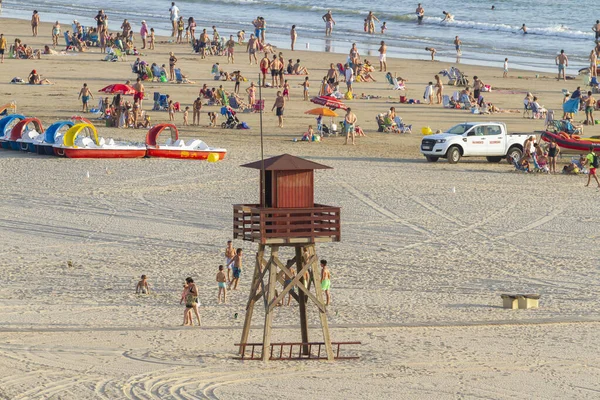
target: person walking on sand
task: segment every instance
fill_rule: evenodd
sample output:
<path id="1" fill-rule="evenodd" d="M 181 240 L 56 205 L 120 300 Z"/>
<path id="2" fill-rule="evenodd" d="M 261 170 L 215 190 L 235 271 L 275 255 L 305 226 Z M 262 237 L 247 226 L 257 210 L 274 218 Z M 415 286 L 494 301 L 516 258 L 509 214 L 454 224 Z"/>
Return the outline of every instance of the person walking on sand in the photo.
<path id="1" fill-rule="evenodd" d="M 589 154 L 586 156 L 585 163 L 589 168 L 589 171 L 587 183 L 585 186 L 588 187 L 591 181 L 592 175 L 599 186 L 597 187 L 600 188 L 600 182 L 596 174 L 597 169 L 600 165 L 598 156 L 595 152 L 595 148 L 591 145 Z"/>
<path id="2" fill-rule="evenodd" d="M 229 39 L 225 44 L 227 55 L 227 59 L 228 65 L 231 61 L 231 64 L 234 64 L 234 57 L 235 41 L 232 34 Z"/>
<path id="3" fill-rule="evenodd" d="M 344 130 L 346 135 L 346 139 L 344 144 L 347 145 L 348 143 L 348 139 L 351 138 L 352 145 L 355 145 L 355 125 L 357 121 L 356 114 L 352 113 L 351 108 L 348 108 L 345 116 L 344 123 Z"/>
<path id="4" fill-rule="evenodd" d="M 322 18 L 326 25 L 325 34 L 327 36 L 331 36 L 333 27 L 336 23 L 333 18 L 332 15 L 331 11 L 329 9 L 326 14 L 322 16 Z"/>
<path id="5" fill-rule="evenodd" d="M 180 305 L 184 300 L 185 302 L 184 321 L 183 326 L 193 326 L 193 321 L 192 310 L 195 313 L 198 321 L 198 326 L 200 326 L 200 318 L 198 310 L 198 290 L 192 278 L 190 277 L 186 278 L 186 284 L 182 298 L 180 301 Z"/>
<path id="6" fill-rule="evenodd" d="M 272 111 L 276 108 L 276 115 L 278 118 L 278 124 L 279 128 L 283 128 L 283 119 L 285 104 L 285 99 L 280 90 L 279 92 L 278 90 L 276 99 L 274 103 L 271 111 Z"/>
<path id="7" fill-rule="evenodd" d="M 229 290 L 232 290 L 233 285 L 233 290 L 237 290 L 237 288 L 242 269 L 242 264 L 243 250 L 242 248 L 238 248 L 234 257 L 227 266 L 228 268 L 232 265 L 232 279 L 229 285 Z"/>
<path id="8" fill-rule="evenodd" d="M 387 46 L 384 41 L 380 41 L 380 48 L 378 49 L 379 53 L 380 71 L 381 72 L 387 72 L 387 65 L 386 58 Z"/>
<path id="9" fill-rule="evenodd" d="M 508 66 L 508 58 L 505 58 L 503 68 L 503 78 L 507 78 L 508 76 L 509 67 Z"/>
<path id="10" fill-rule="evenodd" d="M 223 297 L 223 303 L 226 304 L 226 296 L 227 292 L 226 283 L 226 276 L 223 270 L 225 270 L 224 269 L 223 265 L 219 265 L 218 270 L 218 272 L 216 276 L 216 280 L 218 284 L 218 304 L 221 304 L 221 297 Z"/>
<path id="11" fill-rule="evenodd" d="M 38 33 L 38 28 L 40 21 L 40 19 L 39 14 L 37 10 L 34 10 L 32 16 L 31 21 L 32 33 L 34 37 L 37 37 Z"/>
<path id="12" fill-rule="evenodd" d="M 53 48 L 55 49 L 58 44 L 58 41 L 61 34 L 61 27 L 59 21 L 56 21 L 52 29 L 52 36 Z"/>
<path id="13" fill-rule="evenodd" d="M 3 34 L 4 33 L 0 33 L 0 55 L 1 63 L 4 63 L 5 53 L 7 46 L 7 41 Z"/>
<path id="14" fill-rule="evenodd" d="M 330 305 L 331 303 L 330 289 L 331 285 L 330 278 L 331 280 L 331 275 L 329 270 L 327 266 L 327 261 L 323 259 L 320 261 L 321 267 L 321 289 L 324 293 L 326 298 L 326 305 Z"/>
<path id="15" fill-rule="evenodd" d="M 294 47 L 297 39 L 297 36 L 296 25 L 292 25 L 291 32 L 290 30 L 291 46 L 291 51 L 294 51 Z"/>
<path id="16" fill-rule="evenodd" d="M 566 80 L 565 74 L 565 70 L 568 65 L 568 58 L 564 51 L 565 50 L 561 50 L 559 55 L 556 56 L 555 61 L 555 62 L 558 67 L 558 75 L 557 79 L 560 80 L 562 74 L 562 80 Z"/>
<path id="17" fill-rule="evenodd" d="M 87 83 L 84 83 L 83 86 L 80 91 L 79 96 L 78 98 L 82 100 L 82 112 L 88 112 L 88 104 L 90 97 L 93 99 L 93 95 L 87 85 Z"/>
<path id="18" fill-rule="evenodd" d="M 175 4 L 175 2 L 171 2 L 171 6 L 169 9 L 170 16 L 170 20 L 172 25 L 172 32 L 171 37 L 175 37 L 177 33 L 177 22 L 179 18 L 179 9 Z"/>
<path id="19" fill-rule="evenodd" d="M 455 36 L 455 38 L 454 43 L 456 52 L 458 57 L 460 57 L 462 54 L 461 48 L 462 42 L 459 37 L 460 36 Z"/>
<path id="20" fill-rule="evenodd" d="M 416 13 L 419 26 L 420 25 L 422 24 L 424 16 L 424 9 L 421 4 L 422 3 L 419 3 L 416 9 Z"/>
<path id="21" fill-rule="evenodd" d="M 225 256 L 226 260 L 225 264 L 227 267 L 227 282 L 231 282 L 232 278 L 231 277 L 231 270 L 232 272 L 231 263 L 236 255 L 236 251 L 234 247 L 231 240 L 229 240 L 228 242 L 227 240 L 227 245 L 225 251 Z"/>
<path id="22" fill-rule="evenodd" d="M 145 20 L 142 20 L 141 24 L 142 24 L 141 28 L 140 29 L 140 36 L 142 41 L 142 45 L 141 49 L 146 49 L 146 43 L 147 37 L 149 32 L 148 27 Z"/>

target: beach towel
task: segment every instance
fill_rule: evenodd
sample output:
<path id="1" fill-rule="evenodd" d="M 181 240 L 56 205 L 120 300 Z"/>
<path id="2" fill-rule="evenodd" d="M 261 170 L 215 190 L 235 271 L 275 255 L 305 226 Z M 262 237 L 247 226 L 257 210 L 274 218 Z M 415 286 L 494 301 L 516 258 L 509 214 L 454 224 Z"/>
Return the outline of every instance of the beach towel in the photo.
<path id="1" fill-rule="evenodd" d="M 571 98 L 563 104 L 563 111 L 566 113 L 577 113 L 579 109 L 580 100 L 579 98 L 575 98 L 575 99 Z"/>

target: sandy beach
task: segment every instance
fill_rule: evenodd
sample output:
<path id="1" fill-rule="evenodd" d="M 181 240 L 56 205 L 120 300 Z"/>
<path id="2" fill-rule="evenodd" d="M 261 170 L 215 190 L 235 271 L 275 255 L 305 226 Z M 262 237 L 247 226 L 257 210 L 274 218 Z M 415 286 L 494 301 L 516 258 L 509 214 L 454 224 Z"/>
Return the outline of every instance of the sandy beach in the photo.
<path id="1" fill-rule="evenodd" d="M 505 163 L 491 164 L 475 157 L 452 166 L 444 160 L 431 164 L 419 153 L 422 126 L 440 130 L 465 121 L 505 121 L 510 131 L 530 133 L 544 128 L 544 120 L 523 119 L 521 112 L 481 116 L 436 105 L 402 105 L 381 72 L 375 72 L 376 83 L 355 83 L 354 95 L 363 93 L 381 98 L 348 101 L 367 135 L 354 146 L 344 146 L 342 137 L 325 138 L 321 143 L 295 142 L 315 120 L 302 112 L 316 106 L 301 99 L 300 76 L 291 77 L 291 101 L 286 105 L 285 128 L 281 130 L 271 109 L 276 89 L 263 89 L 265 156 L 288 153 L 334 167 L 316 174 L 316 202 L 342 207 L 342 242 L 317 246 L 318 257 L 327 259 L 332 273 L 332 302 L 327 312 L 334 341 L 362 341 L 347 351 L 361 359 L 333 362 L 241 361 L 234 359 L 241 333 L 256 244 L 235 241 L 247 254 L 239 290 L 230 292 L 227 305 L 217 305 L 216 267 L 224 262 L 225 243 L 232 238 L 232 204 L 258 202 L 258 172 L 238 166 L 260 159 L 259 114 L 238 114 L 252 129 L 243 131 L 209 128 L 206 113 L 219 107 L 204 107 L 200 127 L 182 127 L 182 113 L 175 115 L 181 135 L 229 150 L 226 159 L 218 163 L 160 159 L 108 160 L 62 159 L 0 150 L 0 223 L 2 283 L 0 287 L 0 399 L 289 399 L 297 397 L 335 399 L 597 399 L 600 392 L 600 313 L 599 190 L 584 187 L 586 176 L 519 174 Z M 82 106 L 76 97 L 84 81 L 98 99 L 100 87 L 136 78 L 128 62 L 105 63 L 98 48 L 86 53 L 46 56 L 39 60 L 6 60 L 0 67 L 0 105 L 16 99 L 19 113 L 40 118 L 45 125 L 78 114 Z M 510 70 L 510 78 L 502 79 L 502 54 L 496 68 L 460 66 L 469 77 L 476 75 L 495 89 L 484 97 L 500 108 L 522 110 L 525 92 L 533 92 L 547 109 L 560 110 L 563 88 L 573 91 L 582 81 L 557 82 L 553 74 Z M 251 81 L 258 82 L 258 67 L 247 63 L 247 55 L 237 46 L 235 66 L 218 56 L 201 60 L 187 45 L 159 44 L 142 59 L 163 65 L 173 50 L 185 75 L 197 84 L 145 83 L 147 93 L 158 91 L 190 107 L 203 84 L 216 85 L 209 71 L 216 61 L 228 72 L 238 69 Z M 449 63 L 388 59 L 388 70 L 408 79 L 408 98 L 421 99 L 426 84 Z M 312 95 L 330 64 L 346 61 L 336 54 L 282 50 L 285 58 L 300 58 L 309 71 Z M 194 277 L 200 292 L 201 327 L 183 327 L 179 296 L 186 276 Z M 37 49 L 50 42 L 51 25 L 43 24 L 38 38 L 31 38 L 28 22 L 3 19 L 1 29 L 10 44 L 17 37 Z M 300 341 L 297 305 L 277 309 L 273 342 Z M 413 134 L 378 134 L 375 115 L 394 106 Z M 503 310 L 501 293 L 540 293 L 539 310 Z M 143 142 L 147 130 L 106 128 L 98 123 L 100 135 Z M 13 85 L 10 80 L 17 76 L 25 79 L 33 68 L 55 84 L 47 86 Z M 152 294 L 134 295 L 139 275 L 148 274 Z M 260 341 L 263 312 L 256 308 L 251 341 Z M 320 340 L 316 310 L 310 309 L 311 339 Z M 168 122 L 167 112 L 150 112 L 153 123 Z M 585 127 L 585 136 L 600 135 L 600 126 Z M 226 91 L 233 89 L 234 82 L 222 82 Z M 377 55 L 366 56 L 375 64 Z"/>

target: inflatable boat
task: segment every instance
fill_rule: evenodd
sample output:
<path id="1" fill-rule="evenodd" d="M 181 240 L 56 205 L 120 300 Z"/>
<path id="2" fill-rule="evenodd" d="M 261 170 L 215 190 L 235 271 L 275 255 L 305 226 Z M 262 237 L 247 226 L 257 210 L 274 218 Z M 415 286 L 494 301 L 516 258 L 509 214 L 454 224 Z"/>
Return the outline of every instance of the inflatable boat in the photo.
<path id="1" fill-rule="evenodd" d="M 575 135 L 570 136 L 563 132 L 554 133 L 552 132 L 546 131 L 541 134 L 542 139 L 547 142 L 555 141 L 558 146 L 564 149 L 574 150 L 579 152 L 586 153 L 590 151 L 590 147 L 594 147 L 596 152 L 600 152 L 600 140 L 594 139 L 581 138 Z"/>
<path id="2" fill-rule="evenodd" d="M 70 158 L 143 158 L 146 154 L 146 149 L 145 145 L 138 145 L 129 143 L 117 142 L 112 139 L 99 138 L 96 128 L 92 124 L 86 123 L 80 123 L 71 127 L 65 134 L 61 143 L 55 143 L 53 147 L 54 154 L 58 156 L 64 156 Z M 81 132 L 85 134 L 80 136 Z"/>
<path id="3" fill-rule="evenodd" d="M 211 148 L 204 141 L 197 139 L 192 139 L 186 143 L 184 140 L 179 139 L 178 129 L 172 124 L 157 124 L 148 131 L 146 138 L 147 157 L 206 160 L 214 162 L 221 160 L 225 157 L 227 150 L 218 148 Z M 169 131 L 170 135 L 163 144 L 158 144 L 158 137 L 165 130 Z"/>

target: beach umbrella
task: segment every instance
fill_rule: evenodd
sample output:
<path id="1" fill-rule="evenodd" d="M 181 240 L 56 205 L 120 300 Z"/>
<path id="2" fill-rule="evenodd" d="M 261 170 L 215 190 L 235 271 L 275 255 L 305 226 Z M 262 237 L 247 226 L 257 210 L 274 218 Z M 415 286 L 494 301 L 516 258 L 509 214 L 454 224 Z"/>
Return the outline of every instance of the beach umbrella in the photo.
<path id="1" fill-rule="evenodd" d="M 112 84 L 101 89 L 98 91 L 104 93 L 111 94 L 134 95 L 137 91 L 132 87 L 128 85 L 122 84 Z"/>
<path id="2" fill-rule="evenodd" d="M 316 104 L 324 106 L 333 110 L 337 109 L 341 109 L 346 110 L 347 106 L 340 100 L 334 97 L 322 95 L 322 96 L 315 97 L 310 100 L 312 102 Z"/>
<path id="3" fill-rule="evenodd" d="M 339 115 L 332 110 L 328 108 L 316 108 L 306 111 L 305 114 L 329 117 L 336 117 Z"/>

